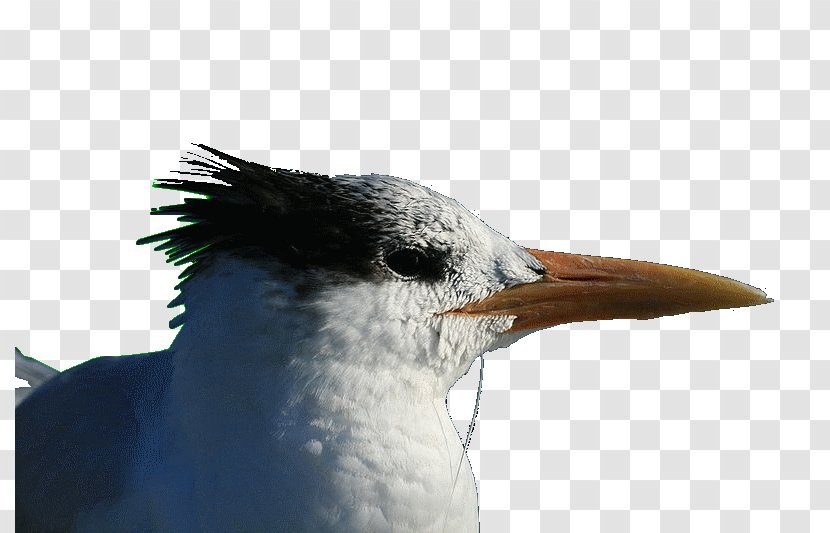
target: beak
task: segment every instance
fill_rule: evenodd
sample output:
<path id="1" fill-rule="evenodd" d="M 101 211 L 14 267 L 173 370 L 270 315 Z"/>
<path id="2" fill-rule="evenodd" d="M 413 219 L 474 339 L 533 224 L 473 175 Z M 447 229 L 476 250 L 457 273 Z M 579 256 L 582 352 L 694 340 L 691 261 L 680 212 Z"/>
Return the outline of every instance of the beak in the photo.
<path id="1" fill-rule="evenodd" d="M 773 301 L 763 291 L 732 279 L 691 269 L 640 261 L 571 254 L 528 249 L 547 269 L 541 280 L 508 288 L 450 313 L 475 316 L 488 315 L 510 315 L 516 317 L 509 332 L 544 328 L 565 323 L 611 319 L 646 319 L 702 311 L 759 305 Z"/>

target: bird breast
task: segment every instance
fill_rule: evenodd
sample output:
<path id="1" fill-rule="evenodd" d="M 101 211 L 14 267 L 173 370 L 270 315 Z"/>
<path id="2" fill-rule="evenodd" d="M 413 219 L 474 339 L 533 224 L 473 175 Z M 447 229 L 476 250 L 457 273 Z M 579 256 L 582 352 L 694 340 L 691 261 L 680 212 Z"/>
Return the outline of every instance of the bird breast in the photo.
<path id="1" fill-rule="evenodd" d="M 477 495 L 470 467 L 442 398 L 396 387 L 405 381 L 377 371 L 369 381 L 361 382 L 346 369 L 338 369 L 335 375 L 303 383 L 305 374 L 266 376 L 269 387 L 255 385 L 243 391 L 223 387 L 218 380 L 207 382 L 211 365 L 202 365 L 199 380 L 192 373 L 187 380 L 173 380 L 170 402 L 154 444 L 146 446 L 155 460 L 145 460 L 132 490 L 136 497 L 128 514 L 139 515 L 139 507 L 152 507 L 154 516 L 149 529 L 162 530 L 172 525 L 194 524 L 192 531 L 264 530 L 277 531 L 478 531 Z M 240 383 L 241 379 L 231 375 L 227 383 Z"/>

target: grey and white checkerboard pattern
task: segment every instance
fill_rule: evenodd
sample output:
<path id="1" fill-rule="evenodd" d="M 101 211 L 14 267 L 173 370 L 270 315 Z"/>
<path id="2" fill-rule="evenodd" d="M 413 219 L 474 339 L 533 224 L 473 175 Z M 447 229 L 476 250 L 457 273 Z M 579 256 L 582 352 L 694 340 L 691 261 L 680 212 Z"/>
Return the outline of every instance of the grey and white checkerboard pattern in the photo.
<path id="1" fill-rule="evenodd" d="M 13 518 L 12 346 L 63 369 L 95 356 L 163 349 L 172 339 L 167 308 L 177 272 L 135 238 L 170 226 L 170 221 L 148 217 L 148 208 L 177 199 L 150 187 L 150 178 L 167 176 L 189 143 L 202 142 L 276 166 L 335 173 L 377 172 L 416 179 L 461 201 L 494 227 L 526 246 L 658 261 L 726 274 L 764 288 L 779 301 L 764 307 L 638 322 L 620 321 L 558 327 L 486 357 L 481 417 L 469 454 L 479 481 L 482 531 L 718 532 L 830 532 L 830 1 L 529 1 L 244 1 L 110 1 L 6 0 L 0 4 L 0 344 L 5 389 L 0 427 L 0 529 L 11 530 Z M 472 410 L 478 372 L 470 372 L 451 392 L 451 411 L 463 432 Z"/>

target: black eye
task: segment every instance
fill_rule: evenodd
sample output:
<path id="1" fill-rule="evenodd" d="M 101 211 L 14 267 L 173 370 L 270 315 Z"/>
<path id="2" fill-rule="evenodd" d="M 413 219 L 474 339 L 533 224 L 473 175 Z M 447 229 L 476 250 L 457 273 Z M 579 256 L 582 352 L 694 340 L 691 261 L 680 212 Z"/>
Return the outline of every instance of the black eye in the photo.
<path id="1" fill-rule="evenodd" d="M 431 253 L 421 249 L 415 248 L 400 248 L 389 253 L 386 257 L 386 263 L 389 268 L 396 273 L 406 278 L 436 278 L 440 276 L 442 269 L 442 263 L 439 254 Z"/>

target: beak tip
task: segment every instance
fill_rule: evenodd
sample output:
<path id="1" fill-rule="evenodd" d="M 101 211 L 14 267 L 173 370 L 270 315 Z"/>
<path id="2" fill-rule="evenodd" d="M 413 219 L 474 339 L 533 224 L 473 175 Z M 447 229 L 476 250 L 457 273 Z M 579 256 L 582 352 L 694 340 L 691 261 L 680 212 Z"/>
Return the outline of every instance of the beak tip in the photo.
<path id="1" fill-rule="evenodd" d="M 742 283 L 748 290 L 747 299 L 743 305 L 739 305 L 736 307 L 753 306 L 764 305 L 769 303 L 773 303 L 775 300 L 767 295 L 765 291 L 756 287 Z"/>
<path id="2" fill-rule="evenodd" d="M 775 300 L 767 295 L 765 291 L 759 288 L 747 285 L 752 288 L 755 295 L 755 300 L 749 305 L 762 305 L 775 302 Z"/>

